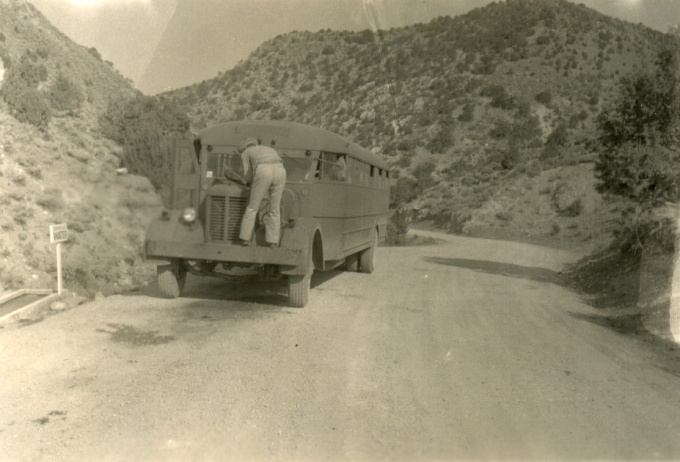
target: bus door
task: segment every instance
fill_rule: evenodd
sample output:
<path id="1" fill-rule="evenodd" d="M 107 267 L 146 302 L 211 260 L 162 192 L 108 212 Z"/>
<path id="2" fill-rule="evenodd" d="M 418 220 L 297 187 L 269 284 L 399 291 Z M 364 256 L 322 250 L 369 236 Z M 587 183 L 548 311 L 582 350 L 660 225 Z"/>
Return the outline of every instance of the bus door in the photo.
<path id="1" fill-rule="evenodd" d="M 194 145 L 191 141 L 182 139 L 176 139 L 173 148 L 173 154 L 172 197 L 171 204 L 173 209 L 183 209 L 189 207 L 197 208 L 199 203 L 200 169 Z"/>

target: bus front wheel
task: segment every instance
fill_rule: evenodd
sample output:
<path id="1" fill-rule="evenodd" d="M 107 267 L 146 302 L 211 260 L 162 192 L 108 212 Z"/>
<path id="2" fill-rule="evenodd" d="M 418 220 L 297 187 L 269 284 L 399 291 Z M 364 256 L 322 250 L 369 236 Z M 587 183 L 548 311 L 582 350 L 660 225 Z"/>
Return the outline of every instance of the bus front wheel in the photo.
<path id="1" fill-rule="evenodd" d="M 309 254 L 306 271 L 305 275 L 288 275 L 288 287 L 289 291 L 288 295 L 289 301 L 289 305 L 293 307 L 300 308 L 305 307 L 308 302 L 312 275 L 314 271 L 314 267 L 311 248 Z"/>
<path id="2" fill-rule="evenodd" d="M 377 250 L 378 244 L 378 233 L 376 229 L 374 232 L 373 241 L 370 247 L 361 253 L 359 257 L 360 262 L 360 268 L 361 272 L 370 274 L 374 272 L 375 266 L 375 254 Z"/>
<path id="3" fill-rule="evenodd" d="M 158 283 L 161 294 L 167 298 L 176 298 L 180 296 L 186 282 L 187 272 L 182 270 L 180 264 L 173 264 L 169 265 L 157 266 Z"/>

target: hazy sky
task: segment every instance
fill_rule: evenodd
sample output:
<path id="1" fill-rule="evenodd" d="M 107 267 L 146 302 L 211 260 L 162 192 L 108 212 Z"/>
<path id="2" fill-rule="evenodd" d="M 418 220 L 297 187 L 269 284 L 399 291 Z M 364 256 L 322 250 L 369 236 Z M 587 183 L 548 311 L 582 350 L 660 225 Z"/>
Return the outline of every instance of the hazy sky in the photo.
<path id="1" fill-rule="evenodd" d="M 219 68 L 206 70 L 206 78 L 216 76 L 216 71 L 223 71 L 231 68 L 263 42 L 279 34 L 295 30 L 317 31 L 324 28 L 356 30 L 375 27 L 386 28 L 424 22 L 441 15 L 455 16 L 491 2 L 491 0 L 29 0 L 59 29 L 79 44 L 96 47 L 105 59 L 111 61 L 122 74 L 139 83 L 153 57 L 154 52 L 179 3 L 185 9 L 189 8 L 210 28 L 221 27 L 210 14 L 216 3 L 228 12 L 230 20 L 224 23 L 225 39 L 222 43 L 202 43 L 195 46 L 197 52 L 215 52 L 214 48 L 229 46 L 228 57 L 214 64 Z M 605 14 L 633 22 L 639 22 L 665 32 L 670 26 L 680 24 L 680 0 L 579 0 L 584 4 Z M 188 35 L 185 40 L 189 43 L 195 38 Z"/>

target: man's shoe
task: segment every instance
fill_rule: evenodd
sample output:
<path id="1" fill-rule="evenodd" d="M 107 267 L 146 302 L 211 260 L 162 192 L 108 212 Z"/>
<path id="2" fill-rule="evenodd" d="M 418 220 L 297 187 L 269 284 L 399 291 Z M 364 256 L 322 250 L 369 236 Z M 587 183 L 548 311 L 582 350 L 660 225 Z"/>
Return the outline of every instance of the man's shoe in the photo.
<path id="1" fill-rule="evenodd" d="M 242 240 L 241 245 L 244 246 L 248 246 L 250 245 L 250 241 L 244 240 Z"/>

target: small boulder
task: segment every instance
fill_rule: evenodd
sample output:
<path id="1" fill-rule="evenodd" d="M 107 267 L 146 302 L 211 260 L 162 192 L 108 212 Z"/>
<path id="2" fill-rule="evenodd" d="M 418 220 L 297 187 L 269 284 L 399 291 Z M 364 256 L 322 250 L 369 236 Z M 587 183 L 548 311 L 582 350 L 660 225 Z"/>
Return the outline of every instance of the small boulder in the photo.
<path id="1" fill-rule="evenodd" d="M 55 311 L 62 311 L 67 309 L 68 307 L 69 306 L 65 303 L 61 301 L 55 301 L 57 302 L 53 302 L 50 306 L 50 310 Z"/>

